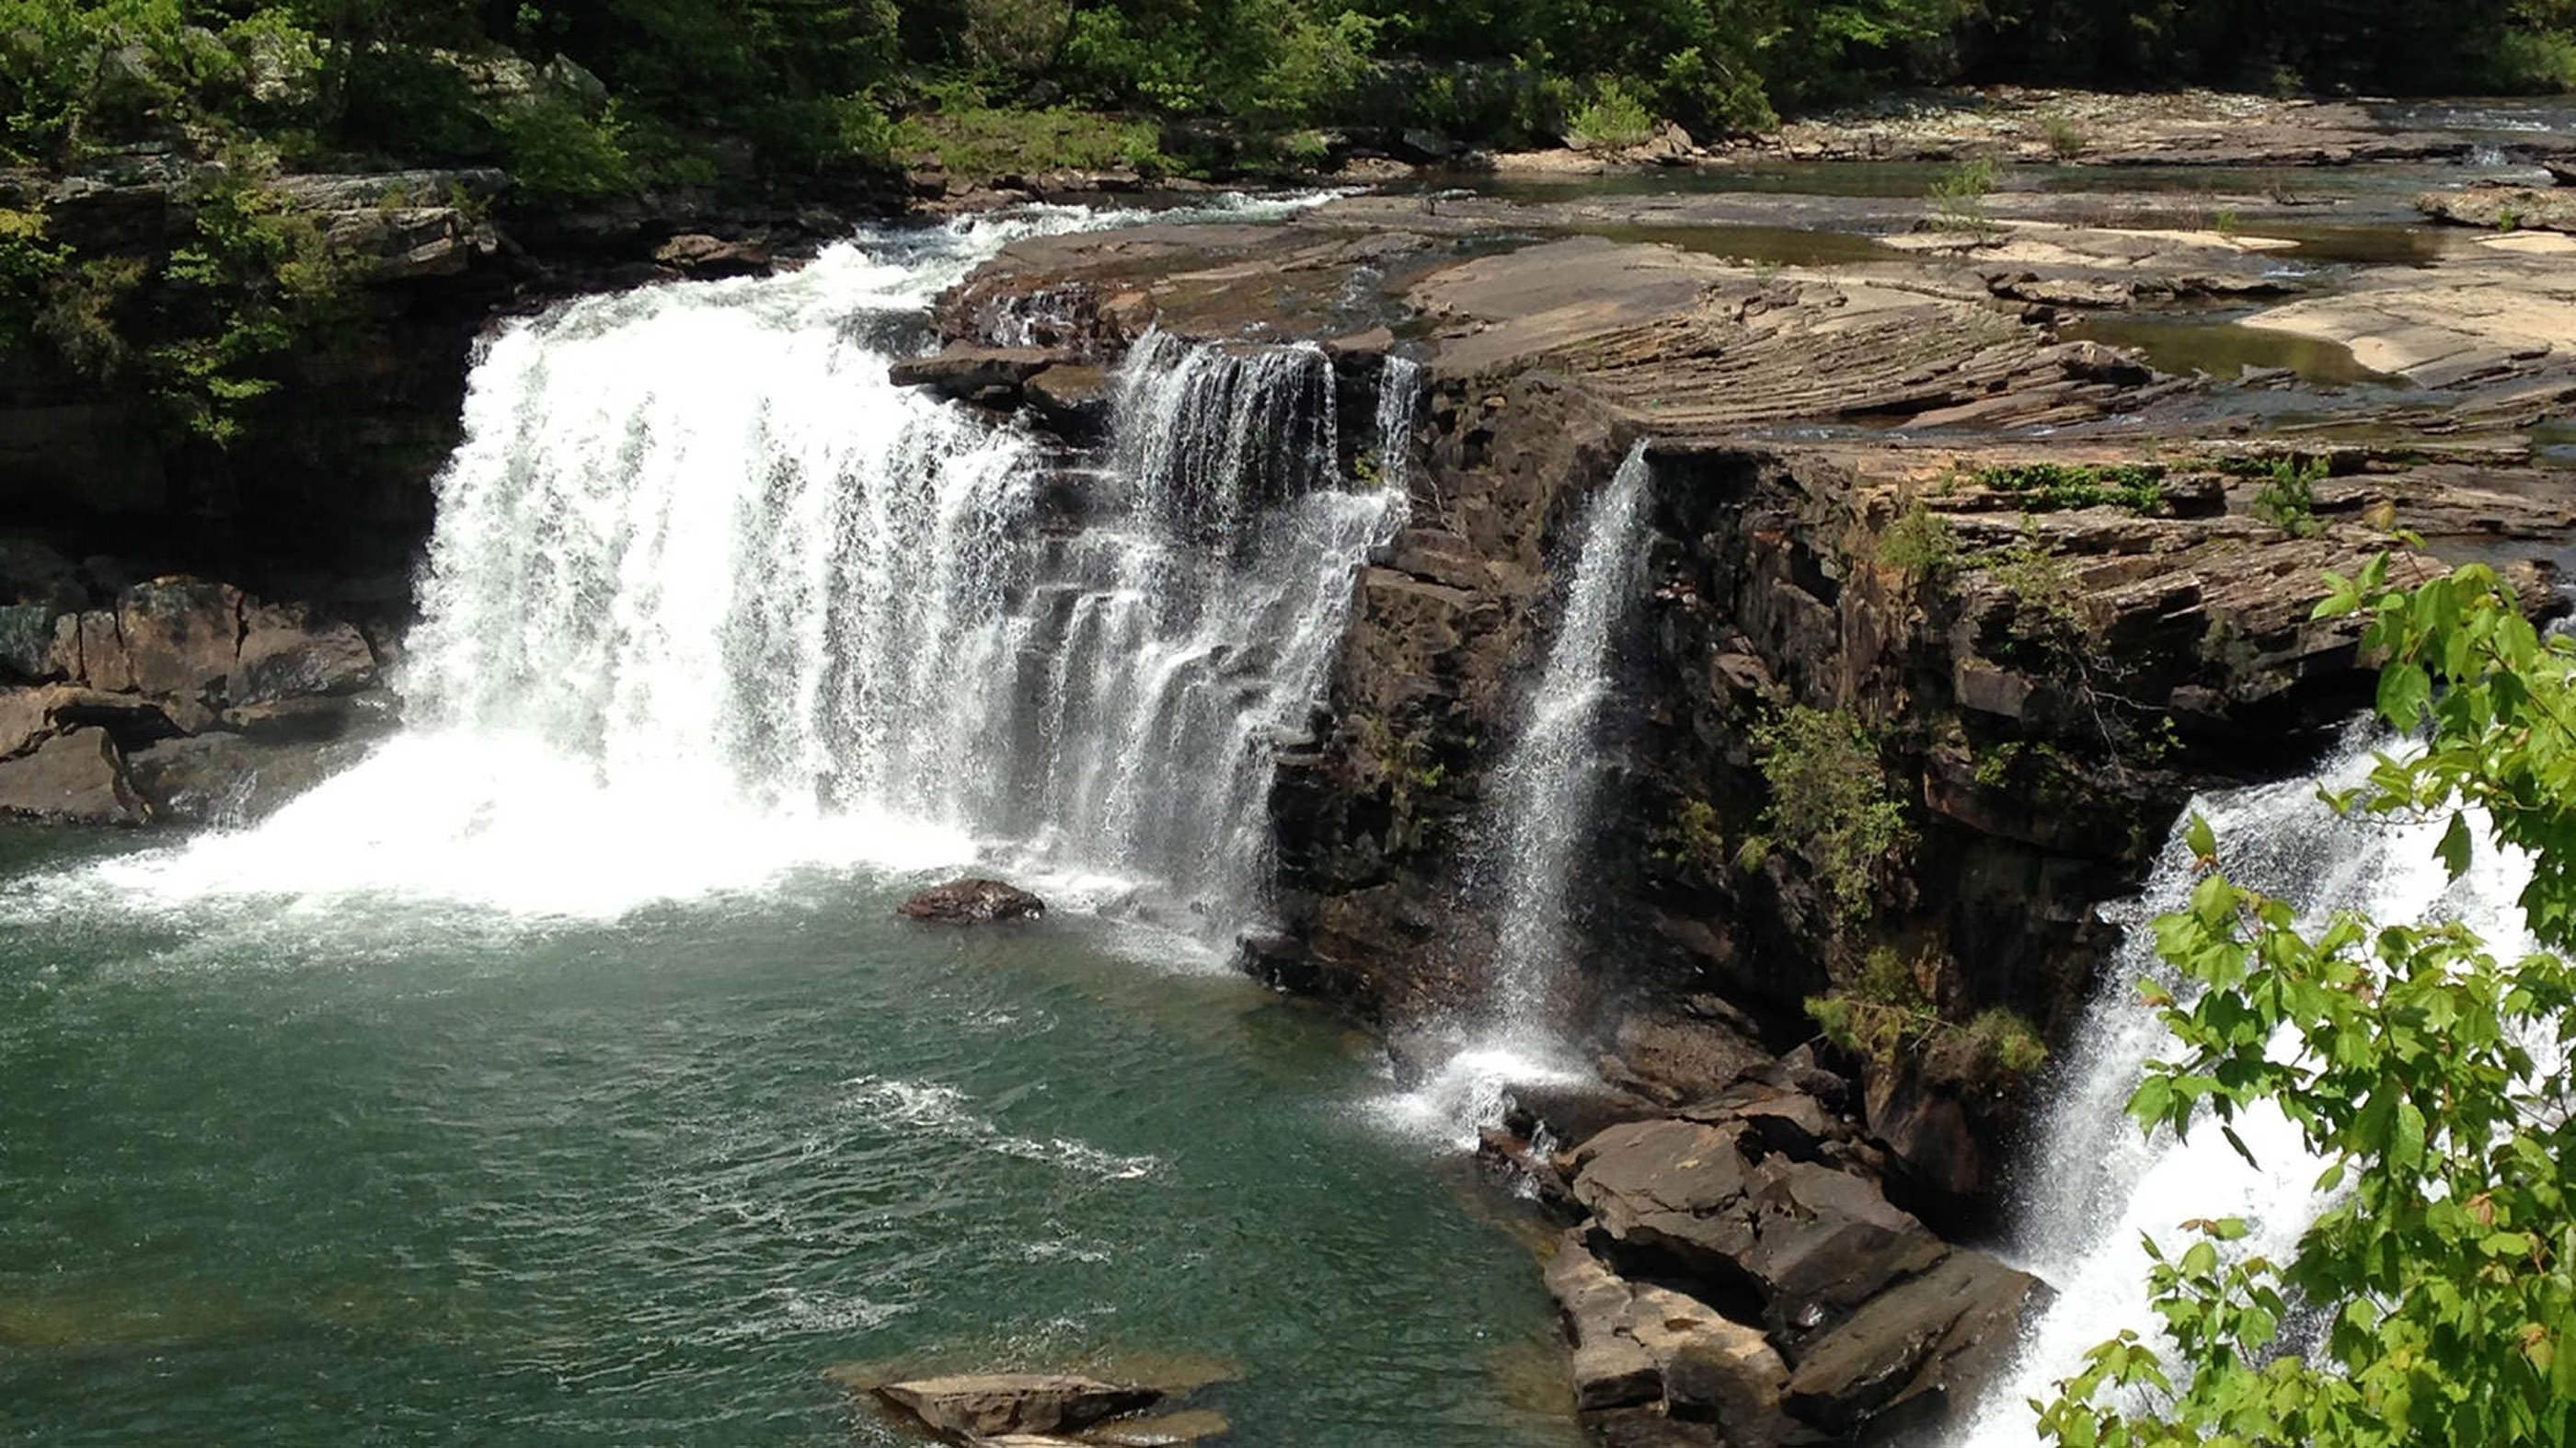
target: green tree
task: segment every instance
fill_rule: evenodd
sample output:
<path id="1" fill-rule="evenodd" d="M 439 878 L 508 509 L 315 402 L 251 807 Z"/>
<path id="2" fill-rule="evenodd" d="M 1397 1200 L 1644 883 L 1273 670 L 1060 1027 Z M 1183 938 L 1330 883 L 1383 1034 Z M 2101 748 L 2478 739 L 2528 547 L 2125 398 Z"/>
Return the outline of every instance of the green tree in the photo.
<path id="1" fill-rule="evenodd" d="M 2533 873 L 2520 903 L 2541 953 L 2503 961 L 2466 925 L 2384 926 L 2348 913 L 2303 930 L 2291 905 L 2239 887 L 2216 868 L 2212 832 L 2196 819 L 2190 840 L 2205 869 L 2188 908 L 2156 922 L 2159 953 L 2200 990 L 2188 1002 L 2147 987 L 2181 1046 L 2177 1060 L 2152 1065 L 2128 1109 L 2146 1129 L 2218 1129 L 2242 1153 L 2232 1119 L 2260 1105 L 2278 1106 L 2328 1165 L 2319 1186 L 2335 1198 L 2283 1263 L 2235 1252 L 2246 1225 L 2235 1219 L 2181 1224 L 2198 1238 L 2174 1255 L 2152 1241 L 2151 1302 L 2177 1349 L 2170 1363 L 2135 1331 L 2099 1346 L 2040 1414 L 2043 1435 L 2070 1448 L 2219 1443 L 2305 1448 L 2576 1443 L 2576 1101 L 2567 1055 L 2576 1031 L 2576 974 L 2558 953 L 2576 942 L 2576 647 L 2539 635 L 2491 569 L 2473 565 L 2406 590 L 2390 588 L 2385 555 L 2352 580 L 2334 576 L 2319 616 L 2367 613 L 2366 645 L 2385 654 L 2376 707 L 2388 725 L 2424 736 L 2420 750 L 2381 755 L 2366 785 L 2328 802 L 2370 818 L 2449 820 L 2436 852 L 2455 879 L 2481 847 L 2528 851 Z M 2294 1309 L 2316 1315 L 2322 1336 L 2303 1351 L 2282 1336 Z"/>

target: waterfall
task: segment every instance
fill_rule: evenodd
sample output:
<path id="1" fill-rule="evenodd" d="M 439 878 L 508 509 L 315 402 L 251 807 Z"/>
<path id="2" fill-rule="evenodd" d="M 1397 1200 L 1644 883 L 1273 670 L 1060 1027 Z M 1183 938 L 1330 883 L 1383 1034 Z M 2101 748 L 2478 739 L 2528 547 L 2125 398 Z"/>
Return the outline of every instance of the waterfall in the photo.
<path id="1" fill-rule="evenodd" d="M 1376 444 L 1373 455 L 1381 485 L 1402 497 L 1409 491 L 1412 479 L 1413 435 L 1427 385 L 1426 370 L 1411 359 L 1390 352 L 1385 359 L 1379 385 L 1375 422 Z"/>
<path id="2" fill-rule="evenodd" d="M 1590 852 L 1600 762 L 1596 753 L 1603 703 L 1611 690 L 1614 637 L 1636 590 L 1652 472 L 1641 440 L 1586 506 L 1563 615 L 1527 701 L 1525 720 L 1495 776 L 1495 798 L 1475 833 L 1485 855 L 1478 893 L 1496 918 L 1497 946 L 1489 977 L 1488 1017 L 1482 1029 L 1418 1086 L 1392 1102 L 1386 1114 L 1415 1131 L 1459 1146 L 1474 1146 L 1480 1129 L 1500 1121 L 1515 1085 L 1570 1084 L 1591 1080 L 1590 1069 L 1570 1059 L 1554 1028 L 1551 999 L 1570 950 L 1570 898 L 1576 864 Z"/>
<path id="3" fill-rule="evenodd" d="M 2234 1124 L 2260 1167 L 2240 1159 L 2215 1129 L 2144 1137 L 2123 1109 L 2149 1060 L 2170 1056 L 2176 1043 L 2136 990 L 2145 977 L 2178 989 L 2182 983 L 2155 955 L 2152 920 L 2186 904 L 2197 875 L 2178 826 L 2141 896 L 2112 912 L 2127 934 L 2068 1046 L 2041 1085 L 2048 1107 L 2028 1144 L 2006 1255 L 2056 1288 L 2058 1297 L 2027 1335 L 2017 1364 L 1956 1441 L 1979 1448 L 2022 1448 L 2033 1440 L 2028 1400 L 2054 1397 L 2053 1384 L 2080 1368 L 2083 1351 L 2123 1330 L 2151 1330 L 2143 1233 L 2170 1247 L 2186 1239 L 2180 1224 L 2194 1218 L 2244 1217 L 2252 1230 L 2242 1249 L 2284 1262 L 2326 1202 L 2313 1189 L 2324 1162 L 2307 1151 L 2296 1128 L 2276 1109 L 2240 1115 Z M 2192 805 L 2214 826 L 2223 866 L 2239 883 L 2293 903 L 2310 927 L 2331 911 L 2349 909 L 2386 923 L 2459 918 L 2480 932 L 2501 958 L 2532 949 L 2517 901 L 2529 868 L 2518 856 L 2482 844 L 2468 873 L 2453 883 L 2433 852 L 2442 826 L 2341 819 L 2316 798 L 2319 787 L 2352 788 L 2368 774 L 2374 735 L 2360 729 L 2317 778 L 2206 796 Z"/>
<path id="4" fill-rule="evenodd" d="M 1567 953 L 1568 903 L 1574 865 L 1590 851 L 1599 761 L 1595 753 L 1602 702 L 1610 690 L 1612 637 L 1635 592 L 1650 470 L 1643 440 L 1631 449 L 1612 480 L 1588 505 L 1563 619 L 1548 651 L 1522 727 L 1497 775 L 1499 806 L 1483 831 L 1501 853 L 1496 950 L 1492 973 L 1494 1004 L 1512 1035 L 1531 1042 L 1547 1039 L 1551 992 Z"/>
<path id="5" fill-rule="evenodd" d="M 1026 428 L 891 384 L 888 365 L 923 343 L 928 302 L 1014 236 L 1113 221 L 1064 208 L 936 232 L 866 237 L 777 280 L 658 287 L 577 302 L 509 327 L 490 341 L 470 380 L 462 445 L 437 482 L 437 517 L 404 672 L 408 733 L 255 831 L 138 865 L 159 887 L 201 891 L 403 890 L 545 912 L 612 913 L 654 898 L 756 886 L 784 868 L 858 860 L 918 869 L 996 858 L 1081 899 L 1128 901 L 1215 942 L 1259 915 L 1268 870 L 1266 801 L 1274 743 L 1304 727 L 1346 625 L 1357 568 L 1400 524 L 1403 493 L 1342 475 L 1332 362 L 1315 346 L 1201 345 L 1149 332 L 1114 375 L 1111 446 L 1078 459 Z M 1059 506 L 1067 488 L 1082 495 L 1078 525 Z"/>

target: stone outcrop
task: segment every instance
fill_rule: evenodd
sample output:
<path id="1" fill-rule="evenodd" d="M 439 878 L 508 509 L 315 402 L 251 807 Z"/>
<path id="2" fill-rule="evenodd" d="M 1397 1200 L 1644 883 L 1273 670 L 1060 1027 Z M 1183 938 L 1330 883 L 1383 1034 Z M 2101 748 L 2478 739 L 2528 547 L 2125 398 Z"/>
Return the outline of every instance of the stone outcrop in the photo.
<path id="1" fill-rule="evenodd" d="M 250 597 L 232 586 L 181 576 L 147 579 L 93 603 L 82 574 L 39 547 L 21 541 L 13 573 L 0 586 L 23 599 L 0 610 L 0 774 L 20 784 L 0 793 L 0 812 L 87 822 L 200 823 L 254 819 L 351 762 L 396 721 L 397 705 L 382 687 L 375 649 L 354 624 Z"/>
<path id="2" fill-rule="evenodd" d="M 2493 186 L 2473 186 L 2460 189 L 2426 192 L 2417 202 L 2419 211 L 2438 220 L 2471 226 L 2507 230 L 2546 230 L 2576 233 L 2576 196 L 2563 187 L 2541 188 Z"/>
<path id="3" fill-rule="evenodd" d="M 980 923 L 1041 917 L 1047 907 L 1038 896 L 1000 881 L 968 877 L 923 890 L 900 903 L 895 913 L 907 919 L 941 923 Z"/>
<path id="4" fill-rule="evenodd" d="M 1947 1244 L 1882 1196 L 1858 1129 L 1785 1081 L 1795 1065 L 1765 1062 L 1682 1115 L 1615 1124 L 1535 1170 L 1560 1177 L 1576 1224 L 1559 1239 L 1545 1272 L 1570 1340 L 1578 1408 L 1605 1441 L 1622 1442 L 1651 1426 L 1654 1442 L 1739 1447 L 1888 1440 L 1950 1423 L 2008 1359 L 2024 1315 L 2047 1300 L 2044 1286 L 1980 1252 Z"/>
<path id="5" fill-rule="evenodd" d="M 149 819 L 148 809 L 128 777 L 121 754 L 106 730 L 93 727 L 71 729 L 43 740 L 23 754 L 0 761 L 0 813 L 53 822 L 90 825 L 133 825 Z"/>

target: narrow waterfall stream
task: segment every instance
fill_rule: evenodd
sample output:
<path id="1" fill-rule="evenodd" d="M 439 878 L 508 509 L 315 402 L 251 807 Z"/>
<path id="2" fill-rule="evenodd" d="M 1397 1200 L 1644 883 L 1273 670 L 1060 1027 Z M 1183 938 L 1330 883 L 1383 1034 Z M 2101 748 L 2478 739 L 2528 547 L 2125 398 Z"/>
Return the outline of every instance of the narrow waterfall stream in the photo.
<path id="1" fill-rule="evenodd" d="M 1571 1448 L 1572 1422 L 1526 1383 L 1557 1379 L 1552 1313 L 1526 1255 L 1456 1167 L 1379 1128 L 1368 1044 L 1216 964 L 1263 908 L 1270 749 L 1305 723 L 1343 630 L 1356 569 L 1400 521 L 1420 375 L 1395 363 L 1373 408 L 1374 467 L 1343 467 L 1331 363 L 1317 348 L 1143 341 L 1117 375 L 1111 444 L 1071 461 L 1030 432 L 889 384 L 888 364 L 921 344 L 928 300 L 1016 234 L 1099 224 L 1081 212 L 1040 210 L 923 233 L 868 236 L 779 279 L 667 286 L 576 302 L 501 331 L 476 368 L 403 667 L 408 730 L 260 826 L 187 839 L 0 828 L 0 1386 L 14 1432 L 47 1444 L 404 1442 L 906 1444 L 822 1372 L 853 1359 L 949 1370 L 1182 1360 L 1233 1380 L 1210 1391 L 1244 1445 Z M 1060 908 L 1030 925 L 955 932 L 891 918 L 912 888 L 979 863 L 1037 886 Z"/>
<path id="2" fill-rule="evenodd" d="M 1471 1147 L 1480 1128 L 1500 1120 L 1511 1085 L 1588 1080 L 1592 1069 L 1571 1054 L 1554 1026 L 1553 993 L 1572 949 L 1570 898 L 1577 864 L 1591 848 L 1601 718 L 1612 680 L 1616 631 L 1636 595 L 1653 473 L 1642 439 L 1586 505 L 1562 615 L 1525 705 L 1524 720 L 1494 778 L 1494 800 L 1477 829 L 1487 877 L 1482 890 L 1496 923 L 1497 947 L 1488 978 L 1487 1014 L 1466 1043 L 1402 1102 L 1402 1113 L 1421 1127 Z"/>
<path id="3" fill-rule="evenodd" d="M 2173 1245 L 2187 1219 L 2242 1216 L 2252 1229 L 2241 1249 L 2281 1262 L 2326 1203 L 2313 1189 L 2325 1163 L 2307 1152 L 2296 1128 L 2276 1110 L 2241 1115 L 2234 1125 L 2260 1167 L 2248 1166 L 2213 1129 L 2145 1138 L 2124 1110 L 2147 1062 L 2172 1050 L 2173 1039 L 2136 992 L 2142 978 L 2180 984 L 2155 955 L 2152 920 L 2188 902 L 2195 862 L 2178 826 L 2143 893 L 2119 910 L 2128 934 L 2070 1043 L 2040 1088 L 2047 1105 L 2022 1157 L 2008 1256 L 2055 1288 L 2059 1297 L 2028 1333 L 2018 1362 L 1955 1441 L 1967 1448 L 2023 1448 L 2034 1440 L 2028 1400 L 2053 1398 L 2053 1384 L 2079 1369 L 2084 1351 L 2124 1330 L 2151 1328 L 2143 1234 Z M 2236 881 L 2293 903 L 2312 921 L 2348 908 L 2385 922 L 2461 919 L 2477 929 L 2501 957 L 2532 949 L 2517 901 L 2528 866 L 2482 842 L 2469 873 L 2453 883 L 2433 851 L 2444 824 L 2417 826 L 2342 819 L 2317 799 L 2318 787 L 2351 788 L 2366 776 L 2378 736 L 2361 729 L 2316 777 L 2205 797 L 2193 804 L 2215 828 L 2222 865 Z"/>

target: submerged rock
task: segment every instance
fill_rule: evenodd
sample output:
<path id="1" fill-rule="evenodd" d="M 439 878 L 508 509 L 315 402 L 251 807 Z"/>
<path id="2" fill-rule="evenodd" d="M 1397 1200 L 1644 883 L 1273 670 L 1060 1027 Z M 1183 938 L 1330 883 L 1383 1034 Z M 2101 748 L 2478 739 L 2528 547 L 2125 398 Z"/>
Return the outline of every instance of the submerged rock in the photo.
<path id="1" fill-rule="evenodd" d="M 1104 1420 L 1151 1406 L 1164 1396 L 1160 1389 L 1066 1374 L 993 1373 L 929 1378 L 880 1385 L 872 1390 L 878 1398 L 903 1410 L 935 1432 L 978 1440 L 1007 1435 L 1055 1435 L 1080 1431 Z"/>
<path id="2" fill-rule="evenodd" d="M 1036 895 L 996 880 L 969 876 L 921 891 L 899 905 L 896 913 L 904 918 L 949 923 L 977 923 L 1044 916 L 1046 904 Z"/>

